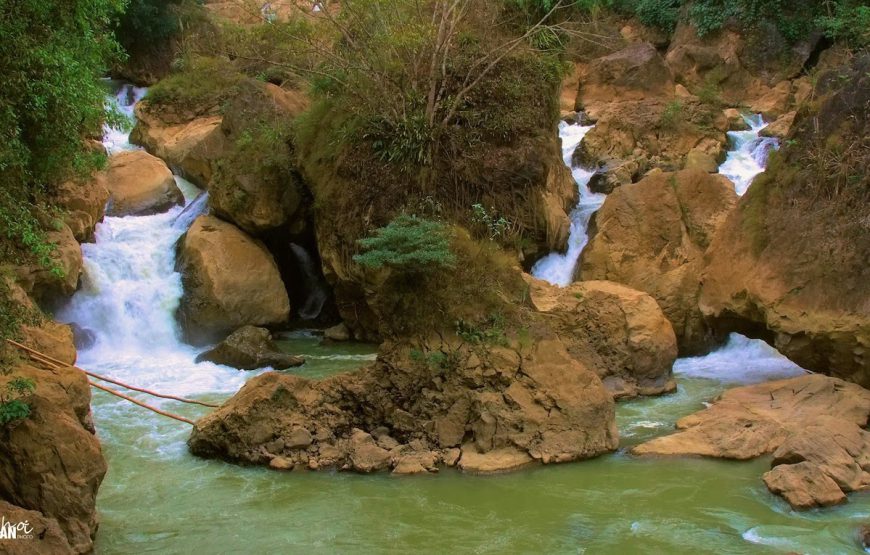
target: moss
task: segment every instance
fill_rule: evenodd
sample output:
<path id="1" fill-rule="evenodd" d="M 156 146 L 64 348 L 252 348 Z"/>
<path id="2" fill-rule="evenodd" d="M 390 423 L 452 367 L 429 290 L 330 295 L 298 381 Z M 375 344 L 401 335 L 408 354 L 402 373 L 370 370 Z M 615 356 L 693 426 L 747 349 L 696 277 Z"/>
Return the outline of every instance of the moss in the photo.
<path id="1" fill-rule="evenodd" d="M 240 86 L 246 82 L 248 78 L 237 70 L 232 63 L 223 58 L 191 56 L 184 61 L 175 73 L 164 79 L 149 89 L 147 96 L 148 101 L 154 106 L 168 106 L 178 111 L 200 114 L 219 109 L 223 102 L 234 96 Z"/>

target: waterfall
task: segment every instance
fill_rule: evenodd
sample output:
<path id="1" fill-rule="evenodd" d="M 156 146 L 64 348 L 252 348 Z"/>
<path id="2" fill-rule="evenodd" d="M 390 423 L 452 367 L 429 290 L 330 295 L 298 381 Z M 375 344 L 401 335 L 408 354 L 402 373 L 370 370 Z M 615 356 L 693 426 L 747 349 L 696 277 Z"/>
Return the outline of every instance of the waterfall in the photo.
<path id="1" fill-rule="evenodd" d="M 132 150 L 140 148 L 129 143 L 129 132 L 134 120 L 134 106 L 147 94 L 147 88 L 134 86 L 129 84 L 122 84 L 116 93 L 107 99 L 108 107 L 113 108 L 128 118 L 130 124 L 118 129 L 105 124 L 102 142 L 106 150 L 110 154 L 126 150 Z"/>
<path id="2" fill-rule="evenodd" d="M 777 139 L 759 136 L 759 132 L 767 126 L 761 115 L 743 116 L 750 129 L 742 131 L 729 131 L 728 135 L 732 148 L 728 152 L 725 162 L 719 167 L 719 172 L 734 183 L 737 194 L 743 196 L 754 178 L 765 169 L 769 152 L 778 149 L 779 143 Z"/>
<path id="3" fill-rule="evenodd" d="M 106 217 L 96 226 L 95 242 L 82 244 L 84 264 L 81 287 L 57 315 L 59 321 L 77 324 L 93 342 L 79 347 L 79 364 L 83 367 L 144 387 L 193 395 L 206 391 L 236 391 L 245 378 L 236 370 L 207 363 L 195 364 L 197 350 L 180 341 L 181 334 L 175 316 L 183 291 L 180 274 L 175 271 L 175 244 L 196 217 L 206 209 L 207 194 L 176 174 L 175 181 L 185 198 L 185 205 L 173 207 L 165 213 L 143 216 Z M 144 96 L 146 89 L 124 85 L 109 100 L 131 117 L 136 102 Z M 103 142 L 110 153 L 138 148 L 129 144 L 128 130 L 106 128 Z M 103 404 L 101 410 L 121 414 L 128 409 L 119 401 L 113 404 Z"/>
<path id="4" fill-rule="evenodd" d="M 299 263 L 299 267 L 303 278 L 307 297 L 303 305 L 298 312 L 300 317 L 304 320 L 311 320 L 318 317 L 328 297 L 328 293 L 317 271 L 314 261 L 304 247 L 295 243 L 291 243 L 290 248 Z"/>
<path id="5" fill-rule="evenodd" d="M 589 189 L 588 184 L 595 171 L 572 166 L 573 153 L 593 126 L 583 126 L 579 124 L 570 124 L 563 121 L 558 128 L 562 147 L 563 161 L 571 170 L 574 179 L 578 187 L 579 197 L 578 203 L 570 215 L 570 225 L 567 251 L 563 253 L 553 252 L 539 260 L 532 269 L 532 275 L 561 287 L 565 287 L 573 281 L 575 269 L 583 249 L 588 241 L 587 228 L 592 215 L 600 208 L 606 198 L 606 194 L 594 193 Z"/>

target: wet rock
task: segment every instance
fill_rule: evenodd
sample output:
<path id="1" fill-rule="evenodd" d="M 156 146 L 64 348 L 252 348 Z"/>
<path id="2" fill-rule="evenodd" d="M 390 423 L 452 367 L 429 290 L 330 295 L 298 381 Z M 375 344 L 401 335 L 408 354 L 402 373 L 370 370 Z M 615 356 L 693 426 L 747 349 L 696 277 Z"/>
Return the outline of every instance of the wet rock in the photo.
<path id="1" fill-rule="evenodd" d="M 144 215 L 164 212 L 174 206 L 183 204 L 184 198 L 177 186 L 170 170 L 160 159 L 143 151 L 136 150 L 117 153 L 110 157 L 106 180 L 110 196 L 109 204 L 106 213 L 110 216 Z"/>
<path id="2" fill-rule="evenodd" d="M 91 330 L 75 323 L 71 323 L 70 326 L 72 330 L 74 342 L 76 349 L 83 350 L 90 348 L 96 341 L 96 334 Z"/>
<path id="3" fill-rule="evenodd" d="M 462 448 L 458 466 L 462 471 L 481 474 L 512 471 L 534 463 L 534 459 L 526 452 L 512 447 L 506 447 L 481 453 L 475 445 L 467 445 Z"/>
<path id="4" fill-rule="evenodd" d="M 54 250 L 48 255 L 53 266 L 47 267 L 37 262 L 15 268 L 16 280 L 26 293 L 38 301 L 50 301 L 60 297 L 70 297 L 77 289 L 83 266 L 83 258 L 80 245 L 67 224 L 61 224 L 58 229 L 50 230 L 45 233 L 47 243 L 54 245 Z"/>
<path id="5" fill-rule="evenodd" d="M 772 470 L 763 476 L 771 492 L 782 496 L 796 509 L 830 505 L 845 501 L 845 493 L 870 486 L 870 475 L 864 470 L 870 467 L 870 434 L 862 429 L 870 416 L 870 391 L 838 379 L 815 374 L 801 377 L 730 389 L 721 395 L 709 408 L 677 421 L 679 432 L 643 443 L 632 450 L 635 455 L 694 455 L 743 460 L 773 453 Z"/>
<path id="6" fill-rule="evenodd" d="M 291 470 L 294 468 L 294 464 L 292 460 L 279 456 L 275 456 L 269 463 L 269 467 L 275 470 Z"/>
<path id="7" fill-rule="evenodd" d="M 782 115 L 759 132 L 759 136 L 770 137 L 775 137 L 781 139 L 783 139 L 788 136 L 797 113 L 793 111 Z"/>
<path id="8" fill-rule="evenodd" d="M 252 326 L 244 326 L 234 332 L 214 348 L 201 354 L 196 358 L 196 362 L 206 361 L 229 366 L 243 370 L 252 370 L 267 367 L 271 367 L 278 370 L 304 365 L 304 358 L 282 352 L 272 340 L 269 330 Z"/>
<path id="9" fill-rule="evenodd" d="M 411 356 L 411 346 L 388 345 L 374 364 L 354 373 L 313 381 L 286 374 L 268 373 L 253 378 L 224 406 L 198 422 L 187 444 L 195 455 L 268 465 L 264 446 L 279 435 L 286 437 L 286 431 L 299 427 L 314 431 L 308 451 L 316 461 L 314 467 L 374 472 L 401 465 L 400 472 L 432 471 L 439 462 L 438 453 L 449 452 L 445 464 L 455 463 L 458 453 L 452 450 L 460 441 L 469 453 L 466 467 L 479 471 L 509 470 L 517 466 L 517 460 L 556 463 L 591 457 L 615 449 L 617 442 L 613 402 L 595 374 L 570 356 L 559 340 L 542 338 L 526 348 L 524 355 L 501 346 L 473 350 L 461 343 L 440 345 L 439 350 L 454 349 L 455 366 L 447 373 Z M 492 452 L 498 455 L 473 465 L 476 456 Z M 512 449 L 524 455 L 511 457 L 503 456 Z M 435 425 L 446 417 L 456 424 Z"/>
<path id="10" fill-rule="evenodd" d="M 290 310 L 288 296 L 275 261 L 263 245 L 232 225 L 212 216 L 199 216 L 178 244 L 177 268 L 181 272 L 184 291 L 177 314 L 188 340 L 195 344 L 202 344 L 245 325 L 263 326 L 283 323 L 288 319 Z"/>
<path id="11" fill-rule="evenodd" d="M 708 173 L 718 173 L 718 164 L 715 158 L 709 154 L 700 150 L 694 149 L 687 154 L 685 165 L 685 169 L 691 169 L 696 168 Z"/>
<path id="12" fill-rule="evenodd" d="M 806 509 L 836 505 L 846 502 L 846 496 L 833 480 L 816 466 L 806 462 L 796 464 L 778 466 L 763 475 L 763 479 L 769 490 L 773 493 L 781 496 L 795 509 Z"/>
<path id="13" fill-rule="evenodd" d="M 31 405 L 31 414 L 27 418 L 0 427 L 0 442 L 3 446 L 0 462 L 0 496 L 4 501 L 29 511 L 38 511 L 43 517 L 32 520 L 47 533 L 45 538 L 27 547 L 57 548 L 59 553 L 87 553 L 93 551 L 93 540 L 98 524 L 95 501 L 98 488 L 106 471 L 106 464 L 97 439 L 94 434 L 90 411 L 90 390 L 85 374 L 70 367 L 48 370 L 23 362 L 11 368 L 9 375 L 0 375 L 0 389 L 5 390 L 6 382 L 15 377 L 31 378 L 36 384 L 35 391 L 25 400 Z M 70 363 L 76 359 L 69 327 L 55 324 L 40 328 L 24 329 L 24 343 L 38 349 L 48 355 Z M 55 526 L 59 527 L 68 545 L 64 551 L 64 543 L 58 536 Z M 0 510 L 9 519 L 10 515 Z"/>
<path id="14" fill-rule="evenodd" d="M 30 555 L 35 553 L 47 555 L 70 555 L 74 552 L 55 519 L 46 517 L 39 511 L 24 509 L 0 499 L 0 512 L 5 522 L 18 526 L 26 522 L 26 528 L 16 528 L 16 538 L 0 540 L 0 551 L 7 555 Z"/>
<path id="15" fill-rule="evenodd" d="M 355 471 L 366 473 L 388 469 L 392 460 L 389 451 L 378 446 L 372 436 L 364 431 L 358 429 L 353 431 L 349 439 L 349 454 L 351 462 Z"/>
<path id="16" fill-rule="evenodd" d="M 579 278 L 585 280 L 605 280 L 621 283 L 650 295 L 655 299 L 672 325 L 681 353 L 702 351 L 708 343 L 708 330 L 697 304 L 705 251 L 737 199 L 733 186 L 726 178 L 696 169 L 690 169 L 674 173 L 659 172 L 650 174 L 638 183 L 619 187 L 606 200 L 597 214 L 589 242 L 583 252 L 579 269 Z"/>
<path id="17" fill-rule="evenodd" d="M 672 367 L 677 355 L 676 339 L 672 327 L 653 298 L 647 294 L 616 283 L 603 281 L 588 281 L 575 283 L 565 288 L 559 288 L 529 277 L 531 300 L 536 309 L 550 317 L 550 324 L 572 356 L 585 363 L 598 374 L 607 389 L 617 398 L 659 394 L 675 391 L 676 385 L 672 377 Z"/>
<path id="18" fill-rule="evenodd" d="M 351 339 L 351 335 L 350 331 L 344 323 L 340 323 L 329 328 L 324 331 L 324 338 L 331 341 L 340 342 L 344 342 Z"/>
<path id="19" fill-rule="evenodd" d="M 739 110 L 735 108 L 728 108 L 723 111 L 723 114 L 727 121 L 729 131 L 741 131 L 748 130 L 750 127 Z"/>

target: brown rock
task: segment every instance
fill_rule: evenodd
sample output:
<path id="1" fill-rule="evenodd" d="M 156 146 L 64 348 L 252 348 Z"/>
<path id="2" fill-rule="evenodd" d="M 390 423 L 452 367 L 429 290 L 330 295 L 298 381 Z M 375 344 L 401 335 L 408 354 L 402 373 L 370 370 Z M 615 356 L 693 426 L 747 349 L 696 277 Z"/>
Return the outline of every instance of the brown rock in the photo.
<path id="1" fill-rule="evenodd" d="M 106 180 L 110 196 L 107 214 L 111 216 L 142 215 L 164 212 L 174 206 L 183 204 L 184 198 L 177 186 L 170 170 L 160 159 L 143 151 L 137 150 L 116 153 L 110 157 Z"/>
<path id="2" fill-rule="evenodd" d="M 271 367 L 277 370 L 300 366 L 305 362 L 304 358 L 282 352 L 272 340 L 269 330 L 248 325 L 241 327 L 212 349 L 201 354 L 196 358 L 196 362 L 206 361 L 229 366 L 243 370 L 253 370 L 266 367 Z"/>
<path id="3" fill-rule="evenodd" d="M 370 434 L 358 429 L 353 431 L 349 439 L 349 454 L 353 469 L 359 472 L 369 473 L 375 471 L 383 470 L 389 468 L 391 461 L 390 452 L 377 445 L 373 437 Z"/>
<path id="4" fill-rule="evenodd" d="M 179 243 L 177 267 L 181 273 L 185 292 L 178 310 L 178 316 L 190 341 L 200 343 L 245 325 L 270 325 L 285 322 L 289 315 L 289 300 L 274 259 L 264 246 L 230 224 L 211 216 L 199 216 Z"/>
<path id="5" fill-rule="evenodd" d="M 74 552 L 55 519 L 46 517 L 38 511 L 28 510 L 22 508 L 0 500 L 0 515 L 4 522 L 16 527 L 16 537 L 12 539 L 0 540 L 0 551 L 7 555 L 29 555 L 34 554 L 57 555 L 70 555 Z"/>
<path id="6" fill-rule="evenodd" d="M 781 81 L 775 86 L 769 89 L 757 99 L 750 103 L 750 110 L 756 113 L 760 113 L 767 119 L 771 119 L 778 118 L 786 112 L 791 103 L 791 81 Z"/>
<path id="7" fill-rule="evenodd" d="M 743 460 L 774 452 L 792 436 L 812 426 L 821 418 L 826 417 L 861 427 L 866 426 L 870 412 L 870 392 L 857 385 L 817 374 L 730 389 L 723 393 L 709 408 L 678 420 L 677 427 L 680 431 L 672 435 L 657 438 L 635 447 L 631 452 L 640 455 L 694 455 Z"/>
<path id="8" fill-rule="evenodd" d="M 294 463 L 289 459 L 279 456 L 275 456 L 269 463 L 269 467 L 275 470 L 292 470 L 294 467 Z"/>
<path id="9" fill-rule="evenodd" d="M 150 105 L 146 99 L 136 105 L 135 112 L 137 123 L 130 137 L 131 142 L 144 146 L 147 151 L 160 158 L 184 177 L 204 189 L 210 182 L 216 161 L 222 157 L 229 146 L 220 126 L 223 119 L 219 116 L 191 116 L 178 119 L 161 112 Z"/>
<path id="10" fill-rule="evenodd" d="M 760 131 L 759 135 L 767 137 L 775 137 L 781 139 L 787 137 L 791 129 L 793 123 L 796 116 L 796 111 L 785 113 Z"/>
<path id="11" fill-rule="evenodd" d="M 687 354 L 701 350 L 708 344 L 708 332 L 697 304 L 704 251 L 737 199 L 733 186 L 726 178 L 695 169 L 672 173 L 653 173 L 637 183 L 620 187 L 610 194 L 596 216 L 590 239 L 582 255 L 578 276 L 584 280 L 606 280 L 621 283 L 649 294 L 656 300 L 673 327 L 680 351 Z"/>
<path id="12" fill-rule="evenodd" d="M 565 288 L 557 288 L 528 276 L 531 300 L 536 309 L 551 317 L 550 323 L 572 356 L 595 371 L 614 398 L 633 397 L 639 394 L 651 395 L 674 391 L 676 387 L 671 370 L 677 355 L 676 339 L 671 326 L 654 299 L 646 294 L 612 282 L 600 281 L 577 282 Z"/>
<path id="13" fill-rule="evenodd" d="M 83 266 L 83 259 L 81 249 L 70 228 L 65 224 L 61 224 L 59 229 L 47 231 L 45 235 L 47 242 L 54 245 L 54 249 L 49 256 L 53 267 L 45 267 L 38 263 L 25 266 L 20 266 L 15 269 L 16 279 L 26 293 L 37 300 L 51 299 L 55 297 L 69 297 L 76 291 Z"/>
<path id="14" fill-rule="evenodd" d="M 0 375 L 0 388 L 5 389 L 7 382 L 16 376 L 33 379 L 37 388 L 26 400 L 31 406 L 31 416 L 0 428 L 0 442 L 3 446 L 3 455 L 0 459 L 0 499 L 24 509 L 41 513 L 47 521 L 39 521 L 47 533 L 44 548 L 63 547 L 50 521 L 56 521 L 73 553 L 87 553 L 93 550 L 93 539 L 98 522 L 95 506 L 97 490 L 107 469 L 99 443 L 93 432 L 90 411 L 90 391 L 85 374 L 70 367 L 49 371 L 23 363 L 11 368 L 9 375 Z M 46 354 L 74 360 L 71 336 L 54 327 L 46 330 L 42 336 L 25 337 L 25 343 L 47 349 Z"/>
<path id="15" fill-rule="evenodd" d="M 340 342 L 344 342 L 351 339 L 350 331 L 343 322 L 324 330 L 324 338 L 331 341 Z"/>
<path id="16" fill-rule="evenodd" d="M 640 100 L 651 96 L 668 97 L 674 93 L 674 84 L 670 69 L 653 45 L 643 42 L 639 42 L 630 45 L 622 50 L 595 60 L 588 67 L 580 81 L 579 93 L 578 97 L 584 106 L 597 101 L 612 101 L 615 97 L 624 100 Z"/>
<path id="17" fill-rule="evenodd" d="M 470 445 L 462 447 L 462 454 L 458 464 L 459 468 L 464 471 L 479 474 L 505 472 L 519 469 L 535 462 L 527 452 L 511 447 L 506 447 L 483 453 L 478 452 L 476 446 Z"/>
<path id="18" fill-rule="evenodd" d="M 685 165 L 685 169 L 691 169 L 696 168 L 708 173 L 718 173 L 718 165 L 715 158 L 709 154 L 699 149 L 693 149 L 687 154 Z"/>
<path id="19" fill-rule="evenodd" d="M 763 480 L 771 492 L 781 496 L 795 509 L 806 509 L 830 506 L 846 502 L 846 496 L 832 479 L 825 474 L 816 466 L 807 462 L 803 462 L 793 465 L 781 465 L 774 468 L 763 475 Z"/>
<path id="20" fill-rule="evenodd" d="M 96 226 L 103 218 L 109 196 L 106 172 L 96 172 L 90 180 L 80 181 L 67 181 L 58 186 L 55 195 L 55 204 L 64 210 L 63 218 L 76 240 L 81 243 L 92 240 Z"/>

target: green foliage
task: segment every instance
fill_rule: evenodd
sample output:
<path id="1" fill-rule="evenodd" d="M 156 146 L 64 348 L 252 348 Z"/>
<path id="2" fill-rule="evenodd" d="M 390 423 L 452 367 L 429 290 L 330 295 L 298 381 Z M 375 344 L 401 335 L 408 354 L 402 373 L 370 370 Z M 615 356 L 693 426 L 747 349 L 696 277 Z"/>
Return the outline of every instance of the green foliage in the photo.
<path id="1" fill-rule="evenodd" d="M 858 48 L 870 45 L 870 6 L 865 2 L 838 1 L 840 2 L 830 2 L 831 8 L 828 12 L 818 17 L 816 22 L 828 38 L 835 40 L 841 40 L 854 47 Z"/>
<path id="2" fill-rule="evenodd" d="M 503 345 L 507 344 L 506 329 L 506 321 L 504 317 L 501 313 L 496 312 L 489 315 L 481 321 L 477 322 L 461 319 L 456 322 L 456 334 L 464 341 L 471 344 L 492 344 Z"/>
<path id="3" fill-rule="evenodd" d="M 15 377 L 6 384 L 6 394 L 0 394 L 0 425 L 6 425 L 12 422 L 27 418 L 31 412 L 31 408 L 25 399 L 35 390 L 36 384 L 31 378 Z"/>
<path id="4" fill-rule="evenodd" d="M 472 221 L 483 229 L 489 240 L 494 241 L 504 239 L 510 230 L 512 223 L 503 216 L 497 215 L 495 207 L 488 210 L 480 203 L 472 205 Z"/>
<path id="5" fill-rule="evenodd" d="M 203 113 L 220 108 L 221 104 L 238 92 L 241 85 L 245 83 L 247 78 L 236 69 L 228 60 L 221 58 L 195 56 L 185 60 L 177 72 L 150 88 L 146 97 L 148 101 L 154 105 L 163 105 L 170 106 L 175 110 Z"/>
<path id="6" fill-rule="evenodd" d="M 660 28 L 669 31 L 673 31 L 679 19 L 680 4 L 680 0 L 638 0 L 634 9 L 639 20 L 646 25 Z"/>
<path id="7" fill-rule="evenodd" d="M 374 236 L 361 239 L 357 242 L 365 252 L 354 256 L 354 261 L 365 267 L 377 269 L 387 266 L 405 273 L 420 273 L 436 268 L 447 268 L 455 265 L 455 257 L 450 248 L 450 234 L 448 228 L 441 223 L 403 214 L 396 218 L 386 226 L 376 230 Z"/>
<path id="8" fill-rule="evenodd" d="M 86 175 L 104 163 L 103 153 L 86 147 L 85 139 L 99 135 L 105 116 L 105 91 L 98 80 L 110 63 L 120 58 L 120 50 L 111 35 L 110 21 L 123 7 L 121 0 L 56 0 L 22 1 L 0 0 L 0 34 L 3 46 L 0 50 L 0 74 L 5 79 L 0 94 L 0 263 L 51 265 L 52 246 L 46 242 L 44 228 L 53 217 L 49 202 L 53 186 L 64 180 Z"/>
<path id="9" fill-rule="evenodd" d="M 667 104 L 660 117 L 659 126 L 665 129 L 673 129 L 679 125 L 684 120 L 683 105 L 679 100 L 674 100 Z"/>
<path id="10" fill-rule="evenodd" d="M 179 4 L 181 0 L 131 0 L 127 3 L 124 13 L 118 18 L 115 31 L 116 40 L 130 53 L 147 51 L 167 41 L 180 30 L 180 22 L 174 8 Z"/>

